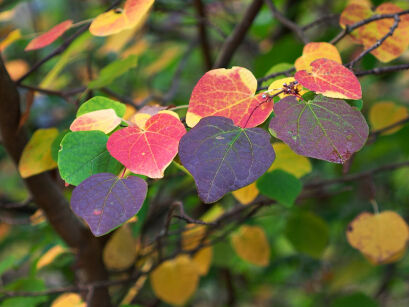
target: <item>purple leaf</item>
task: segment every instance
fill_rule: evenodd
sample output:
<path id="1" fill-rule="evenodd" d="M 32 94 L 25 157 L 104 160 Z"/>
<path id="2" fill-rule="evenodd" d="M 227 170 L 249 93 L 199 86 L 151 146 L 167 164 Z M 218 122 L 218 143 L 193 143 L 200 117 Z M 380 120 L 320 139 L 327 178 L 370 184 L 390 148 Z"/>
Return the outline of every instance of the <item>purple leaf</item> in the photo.
<path id="1" fill-rule="evenodd" d="M 253 182 L 267 171 L 275 158 L 275 154 L 270 142 L 270 137 L 267 132 L 259 128 L 244 129 L 234 125 L 232 120 L 227 118 L 213 116 L 201 119 L 197 125 L 182 137 L 179 146 L 179 151 L 180 159 L 182 163 L 194 177 L 200 198 L 206 203 L 216 202 L 227 193 L 245 186 Z"/>
<path id="2" fill-rule="evenodd" d="M 95 236 L 101 236 L 111 231 L 138 213 L 142 205 L 147 193 L 147 185 L 145 181 L 138 177 L 130 176 L 124 179 L 108 173 L 102 173 L 91 176 L 85 180 L 73 190 L 71 201 L 72 210 L 86 221 Z"/>
<path id="3" fill-rule="evenodd" d="M 269 127 L 276 136 L 287 144 L 298 154 L 337 163 L 343 163 L 348 160 L 353 153 L 361 149 L 366 142 L 368 136 L 369 130 L 368 126 L 363 116 L 356 108 L 352 107 L 343 100 L 328 98 L 318 94 L 314 99 L 309 101 L 299 100 L 294 96 L 289 96 L 276 103 L 274 108 L 275 116 L 271 121 Z"/>

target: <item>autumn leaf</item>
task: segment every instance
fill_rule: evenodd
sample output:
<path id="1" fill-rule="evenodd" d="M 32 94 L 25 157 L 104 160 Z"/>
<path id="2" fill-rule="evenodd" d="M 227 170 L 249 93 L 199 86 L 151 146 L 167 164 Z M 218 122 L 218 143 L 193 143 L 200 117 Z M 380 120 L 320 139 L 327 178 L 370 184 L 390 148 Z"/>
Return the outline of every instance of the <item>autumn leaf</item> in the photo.
<path id="1" fill-rule="evenodd" d="M 91 112 L 99 110 L 112 109 L 114 110 L 118 117 L 123 117 L 125 113 L 127 107 L 128 106 L 124 104 L 106 97 L 99 96 L 95 96 L 82 104 L 78 109 L 76 116 L 78 117 Z"/>
<path id="2" fill-rule="evenodd" d="M 19 170 L 21 177 L 26 178 L 38 174 L 51 169 L 55 168 L 57 164 L 53 159 L 51 153 L 51 145 L 56 137 L 58 136 L 58 130 L 55 128 L 51 128 L 47 129 L 40 129 L 36 130 L 30 140 L 25 147 L 19 162 Z"/>
<path id="3" fill-rule="evenodd" d="M 186 132 L 185 128 L 178 118 L 169 114 L 159 113 L 148 119 L 143 130 L 136 126 L 131 126 L 114 132 L 110 137 L 107 144 L 107 148 L 111 155 L 119 161 L 135 174 L 145 175 L 152 178 L 162 178 L 165 170 L 175 157 L 178 151 L 179 140 Z"/>
<path id="4" fill-rule="evenodd" d="M 55 299 L 51 305 L 51 307 L 86 307 L 86 303 L 82 300 L 81 296 L 77 293 L 64 293 L 59 296 Z"/>
<path id="5" fill-rule="evenodd" d="M 26 61 L 19 59 L 16 60 L 8 61 L 4 64 L 12 80 L 17 80 L 21 77 L 29 70 L 29 66 Z"/>
<path id="6" fill-rule="evenodd" d="M 283 85 L 286 84 L 288 85 L 295 81 L 295 78 L 291 77 L 287 77 L 287 78 L 278 79 L 271 83 L 269 87 L 268 88 L 268 93 L 270 96 L 274 95 L 279 92 L 283 90 Z M 294 86 L 299 92 L 300 95 L 302 95 L 306 93 L 306 92 L 300 84 L 298 84 Z M 290 95 L 288 94 L 282 93 L 278 95 L 281 98 L 283 98 Z"/>
<path id="7" fill-rule="evenodd" d="M 71 200 L 71 207 L 74 212 L 85 220 L 95 236 L 101 236 L 109 232 L 119 226 L 138 213 L 142 205 L 147 193 L 147 185 L 145 181 L 138 177 L 134 176 L 130 176 L 126 178 L 119 178 L 113 174 L 105 173 L 100 173 L 90 177 L 85 180 L 73 190 Z"/>
<path id="8" fill-rule="evenodd" d="M 0 42 L 0 52 L 2 52 L 9 46 L 13 43 L 18 40 L 22 37 L 21 32 L 19 29 L 18 29 L 11 31 L 7 36 L 7 37 Z"/>
<path id="9" fill-rule="evenodd" d="M 150 281 L 156 296 L 165 302 L 174 305 L 182 305 L 186 303 L 195 292 L 197 288 L 199 280 L 199 274 L 196 265 L 188 255 L 180 255 L 175 258 L 176 259 L 165 261 L 150 274 Z"/>
<path id="10" fill-rule="evenodd" d="M 339 53 L 335 46 L 331 44 L 324 42 L 312 42 L 304 46 L 302 56 L 297 59 L 294 64 L 297 71 L 304 70 L 309 71 L 311 63 L 318 59 L 324 58 L 332 60 L 342 65 L 342 61 Z"/>
<path id="11" fill-rule="evenodd" d="M 108 269 L 113 270 L 124 270 L 132 266 L 136 259 L 136 243 L 133 238 L 131 230 L 127 224 L 115 231 L 106 244 L 103 251 L 103 259 L 104 263 Z"/>
<path id="12" fill-rule="evenodd" d="M 402 256 L 406 248 L 409 237 L 409 231 L 408 226 L 401 216 L 392 211 L 384 211 L 378 214 L 374 214 L 366 212 L 359 214 L 349 225 L 347 231 L 348 242 L 355 248 L 359 250 L 372 262 L 376 264 L 380 264 L 392 262 L 399 260 Z"/>
<path id="13" fill-rule="evenodd" d="M 301 85 L 310 90 L 328 97 L 343 99 L 351 99 L 356 100 L 362 98 L 361 86 L 357 78 L 354 73 L 346 68 L 341 64 L 329 59 L 322 58 L 314 61 L 310 64 L 310 69 L 297 71 L 294 77 Z"/>
<path id="14" fill-rule="evenodd" d="M 408 117 L 408 110 L 405 106 L 401 106 L 397 105 L 394 102 L 386 101 L 384 102 L 379 102 L 375 104 L 370 108 L 369 115 L 369 121 L 371 126 L 373 130 L 377 130 L 382 129 L 400 121 Z M 383 132 L 384 135 L 391 134 L 396 132 L 402 128 L 402 126 L 398 126 Z"/>
<path id="15" fill-rule="evenodd" d="M 400 56 L 409 46 L 409 17 L 407 14 L 399 16 L 400 21 L 392 36 L 388 37 L 380 46 L 372 51 L 371 52 L 377 59 L 383 62 L 388 62 Z M 371 9 L 370 4 L 363 2 L 349 4 L 342 13 L 340 19 L 340 25 L 344 28 L 357 22 L 372 17 L 373 15 L 392 14 L 397 13 L 402 11 L 402 9 L 393 3 L 387 2 L 382 4 L 376 8 L 375 13 Z M 375 21 L 360 27 L 351 33 L 358 43 L 363 44 L 366 49 L 370 47 L 385 36 L 390 30 L 395 21 L 392 17 Z"/>
<path id="16" fill-rule="evenodd" d="M 232 192 L 233 196 L 242 204 L 245 205 L 249 204 L 255 200 L 259 193 L 259 191 L 256 185 L 256 181 L 242 188 Z M 274 162 L 272 165 L 276 164 Z"/>
<path id="17" fill-rule="evenodd" d="M 235 125 L 244 128 L 251 128 L 259 125 L 266 120 L 273 110 L 273 101 L 266 101 L 262 94 L 255 94 L 257 87 L 257 80 L 250 71 L 242 67 L 234 67 L 231 69 L 226 69 L 222 68 L 209 71 L 200 79 L 194 88 L 190 100 L 188 110 L 186 116 L 186 122 L 189 127 L 194 127 L 202 118 L 210 116 L 222 116 L 232 119 Z"/>
<path id="18" fill-rule="evenodd" d="M 68 250 L 60 245 L 56 245 L 50 249 L 44 254 L 40 257 L 36 265 L 37 270 L 38 270 L 50 264 L 60 255 L 67 252 Z"/>
<path id="19" fill-rule="evenodd" d="M 242 225 L 236 233 L 231 236 L 232 245 L 237 254 L 244 260 L 249 262 L 255 265 L 263 267 L 269 265 L 270 251 L 270 247 L 267 238 L 263 229 L 257 226 Z"/>
<path id="20" fill-rule="evenodd" d="M 52 43 L 62 35 L 72 26 L 73 22 L 72 20 L 67 20 L 55 26 L 51 29 L 45 33 L 35 38 L 26 46 L 25 51 L 29 51 L 43 48 L 51 44 Z"/>
<path id="21" fill-rule="evenodd" d="M 342 100 L 328 98 L 318 95 L 312 101 L 299 100 L 293 96 L 286 97 L 276 104 L 275 111 L 275 116 L 271 121 L 269 126 L 273 134 L 291 147 L 297 154 L 305 156 L 329 161 L 337 163 L 345 163 L 353 153 L 361 149 L 366 142 L 369 132 L 368 126 L 363 116 L 356 108 L 352 107 Z"/>
<path id="22" fill-rule="evenodd" d="M 106 36 L 118 33 L 122 31 L 136 27 L 142 24 L 146 18 L 149 11 L 155 0 L 127 0 L 124 5 L 124 9 L 119 9 L 117 8 L 101 14 L 94 19 L 90 26 L 90 31 L 93 35 L 98 36 Z"/>
<path id="23" fill-rule="evenodd" d="M 182 246 L 183 250 L 187 251 L 196 249 L 198 247 L 206 233 L 206 227 L 202 225 L 188 224 L 186 226 L 187 230 L 182 233 Z M 192 260 L 197 266 L 198 271 L 201 276 L 207 274 L 211 264 L 213 253 L 213 247 L 211 246 L 201 248 L 201 249 L 194 253 Z"/>
<path id="24" fill-rule="evenodd" d="M 221 198 L 227 193 L 245 186 L 253 182 L 265 172 L 271 165 L 275 157 L 274 151 L 270 143 L 270 139 L 267 133 L 260 128 L 243 129 L 234 125 L 232 120 L 227 118 L 214 116 L 204 118 L 181 139 L 179 147 L 179 153 L 180 159 L 183 165 L 193 176 L 198 190 L 199 197 L 206 203 L 210 203 L 215 202 Z"/>
<path id="25" fill-rule="evenodd" d="M 98 130 L 103 132 L 107 134 L 116 128 L 121 122 L 121 118 L 117 116 L 113 109 L 103 109 L 105 110 L 100 110 L 87 113 L 76 118 L 71 125 L 70 128 L 71 131 L 85 131 Z"/>

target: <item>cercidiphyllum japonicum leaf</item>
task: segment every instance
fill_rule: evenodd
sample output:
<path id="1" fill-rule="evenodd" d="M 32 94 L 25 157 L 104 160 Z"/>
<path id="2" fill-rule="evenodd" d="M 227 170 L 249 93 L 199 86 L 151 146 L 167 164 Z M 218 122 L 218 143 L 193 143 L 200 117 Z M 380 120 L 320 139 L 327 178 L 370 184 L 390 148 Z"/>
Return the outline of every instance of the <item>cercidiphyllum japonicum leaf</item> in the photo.
<path id="1" fill-rule="evenodd" d="M 302 70 L 308 70 L 312 62 L 318 59 L 323 58 L 330 59 L 338 63 L 343 64 L 339 53 L 335 46 L 329 43 L 325 42 L 312 42 L 304 45 L 302 56 L 296 60 L 294 65 L 297 71 Z"/>
<path id="2" fill-rule="evenodd" d="M 369 115 L 369 120 L 372 130 L 378 130 L 392 125 L 408 117 L 408 111 L 407 107 L 398 105 L 391 101 L 383 101 L 375 104 L 370 108 Z M 402 128 L 402 126 L 397 126 L 382 133 L 386 135 L 391 134 L 396 132 Z"/>
<path id="3" fill-rule="evenodd" d="M 198 191 L 199 197 L 206 203 L 210 203 L 215 202 L 221 198 L 227 193 L 245 186 L 253 182 L 265 172 L 274 161 L 275 154 L 270 142 L 270 138 L 267 132 L 259 128 L 244 129 L 234 125 L 232 120 L 227 118 L 212 116 L 204 118 L 181 139 L 179 146 L 179 155 L 182 163 L 194 178 Z"/>
<path id="4" fill-rule="evenodd" d="M 356 100 L 362 98 L 361 86 L 355 74 L 341 64 L 329 59 L 322 58 L 312 62 L 308 70 L 300 70 L 295 73 L 294 77 L 301 85 L 310 90 L 328 97 L 343 99 L 351 99 Z"/>
<path id="5" fill-rule="evenodd" d="M 107 148 L 111 155 L 123 164 L 132 172 L 136 174 L 145 175 L 151 178 L 162 178 L 165 170 L 175 157 L 178 151 L 179 140 L 186 132 L 185 128 L 178 118 L 167 113 L 158 113 L 147 120 L 144 129 L 134 126 L 130 126 L 115 132 L 110 136 L 107 144 Z"/>
<path id="6" fill-rule="evenodd" d="M 99 110 L 87 113 L 76 118 L 72 123 L 70 127 L 70 131 L 85 131 L 98 130 L 103 132 L 107 134 L 116 128 L 121 122 L 121 118 L 117 116 L 113 109 L 106 109 L 102 110 Z"/>
<path id="7" fill-rule="evenodd" d="M 79 131 L 69 133 L 64 137 L 60 145 L 61 148 L 58 154 L 58 165 L 61 178 L 66 182 L 73 185 L 78 185 L 84 180 L 91 176 L 102 172 L 115 174 L 118 174 L 123 166 L 108 153 L 106 146 L 109 137 L 100 131 Z"/>
<path id="8" fill-rule="evenodd" d="M 399 16 L 400 21 L 392 36 L 390 36 L 377 48 L 370 52 L 378 59 L 383 62 L 388 62 L 400 56 L 409 46 L 409 16 L 406 14 Z M 401 12 L 401 8 L 394 4 L 389 2 L 383 3 L 376 8 L 375 12 L 372 11 L 370 3 L 361 1 L 348 4 L 340 16 L 340 24 L 344 29 L 347 25 L 351 25 L 364 19 L 369 18 L 376 14 L 391 14 Z M 353 31 L 351 34 L 358 43 L 363 44 L 366 49 L 372 46 L 389 32 L 395 21 L 394 18 L 385 18 L 367 24 Z"/>
<path id="9" fill-rule="evenodd" d="M 58 135 L 58 130 L 55 128 L 50 128 L 46 129 L 40 129 L 36 130 L 29 141 L 26 145 L 22 153 L 19 163 L 18 167 L 20 174 L 22 178 L 26 178 L 43 172 L 54 168 L 57 166 L 56 162 L 53 160 L 51 152 L 51 146 L 53 142 Z"/>
<path id="10" fill-rule="evenodd" d="M 266 102 L 262 94 L 255 94 L 257 87 L 257 81 L 253 74 L 248 70 L 242 67 L 234 67 L 230 69 L 215 69 L 208 72 L 200 79 L 194 88 L 190 100 L 188 110 L 186 116 L 186 122 L 189 127 L 194 127 L 202 118 L 210 116 L 221 116 L 232 119 L 235 125 L 244 128 L 251 128 L 259 125 L 266 120 L 273 110 L 273 101 Z"/>
<path id="11" fill-rule="evenodd" d="M 349 243 L 355 248 L 361 251 L 372 263 L 377 264 L 389 263 L 399 260 L 403 255 L 406 249 L 409 238 L 409 231 L 408 226 L 404 219 L 398 213 L 391 211 L 385 211 L 375 214 L 364 212 L 357 216 L 349 225 L 347 229 L 347 238 Z"/>
<path id="12" fill-rule="evenodd" d="M 363 116 L 356 108 L 352 107 L 342 100 L 328 98 L 319 95 L 310 101 L 298 100 L 295 96 L 286 97 L 276 104 L 275 109 L 275 116 L 271 121 L 269 127 L 274 135 L 290 146 L 296 153 L 305 156 L 324 160 L 337 163 L 343 163 L 348 160 L 351 155 L 362 148 L 366 141 L 369 133 L 369 128 Z"/>
<path id="13" fill-rule="evenodd" d="M 82 104 L 79 108 L 76 115 L 78 117 L 84 114 L 95 111 L 99 110 L 108 109 L 112 109 L 116 112 L 117 116 L 122 117 L 125 115 L 126 107 L 126 105 L 122 103 L 116 101 L 102 96 L 95 96 Z"/>
<path id="14" fill-rule="evenodd" d="M 142 179 L 135 176 L 130 176 L 126 178 L 119 178 L 113 174 L 105 173 L 99 173 L 88 178 L 73 190 L 71 200 L 71 204 L 72 210 L 86 221 L 95 236 L 101 236 L 109 232 L 119 226 L 138 213 L 144 202 L 147 192 L 147 183 Z"/>
<path id="15" fill-rule="evenodd" d="M 54 42 L 57 39 L 62 35 L 72 26 L 73 22 L 72 20 L 67 20 L 63 22 L 62 22 L 51 29 L 45 33 L 35 38 L 31 41 L 30 42 L 25 49 L 25 51 L 27 51 L 39 49 L 47 46 Z"/>
<path id="16" fill-rule="evenodd" d="M 154 0 L 127 0 L 124 5 L 124 10 L 117 9 L 113 9 L 107 12 L 101 14 L 96 17 L 91 24 L 89 29 L 92 34 L 96 36 L 107 36 L 113 34 L 142 25 L 142 24 L 146 18 L 148 13 L 154 2 Z"/>
<path id="17" fill-rule="evenodd" d="M 282 78 L 274 81 L 269 85 L 268 90 L 268 94 L 272 96 L 279 92 L 283 90 L 283 85 L 286 84 L 288 85 L 296 80 L 292 77 L 288 77 L 286 78 Z M 302 97 L 306 92 L 300 84 L 298 84 L 294 87 L 299 91 L 299 93 Z M 289 96 L 289 94 L 282 93 L 278 95 L 279 98 L 283 98 L 287 96 Z"/>

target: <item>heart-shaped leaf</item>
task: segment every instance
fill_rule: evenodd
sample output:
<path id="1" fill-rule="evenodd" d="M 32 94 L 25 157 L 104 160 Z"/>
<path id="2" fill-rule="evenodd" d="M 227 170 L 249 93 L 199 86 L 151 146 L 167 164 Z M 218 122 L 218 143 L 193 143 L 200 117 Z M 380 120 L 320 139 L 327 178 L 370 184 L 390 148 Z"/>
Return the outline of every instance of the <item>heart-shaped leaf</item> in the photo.
<path id="1" fill-rule="evenodd" d="M 224 117 L 205 117 L 181 139 L 179 147 L 179 155 L 182 163 L 194 177 L 200 198 L 206 203 L 211 203 L 217 201 L 227 193 L 245 186 L 253 182 L 265 172 L 270 166 L 274 160 L 275 154 L 270 142 L 270 137 L 265 131 L 259 128 L 244 129 L 234 125 L 232 120 Z"/>
<path id="2" fill-rule="evenodd" d="M 158 113 L 147 120 L 144 129 L 135 126 L 131 126 L 114 132 L 110 137 L 107 144 L 108 151 L 118 160 L 134 173 L 144 175 L 153 178 L 163 178 L 163 173 L 167 166 L 172 162 L 178 151 L 179 140 L 186 132 L 185 128 L 178 118 L 172 115 L 164 113 Z"/>
<path id="3" fill-rule="evenodd" d="M 341 64 L 329 59 L 322 58 L 311 62 L 309 70 L 303 70 L 297 71 L 294 77 L 298 82 L 306 88 L 328 97 L 344 99 L 360 99 L 362 95 L 360 83 L 354 73 L 346 68 Z"/>
<path id="4" fill-rule="evenodd" d="M 105 173 L 99 173 L 88 178 L 73 190 L 71 201 L 72 210 L 86 221 L 95 236 L 101 236 L 111 231 L 138 213 L 142 205 L 147 193 L 147 183 L 142 179 L 135 176 L 130 176 L 126 178 L 119 178 L 113 174 Z"/>
<path id="5" fill-rule="evenodd" d="M 338 51 L 334 45 L 324 42 L 311 42 L 304 46 L 302 56 L 297 59 L 294 64 L 297 71 L 302 70 L 307 70 L 308 72 L 311 63 L 316 60 L 322 58 L 330 59 L 338 63 L 342 64 L 342 60 Z"/>
<path id="6" fill-rule="evenodd" d="M 31 41 L 30 42 L 25 49 L 25 51 L 28 51 L 42 48 L 47 46 L 54 42 L 57 39 L 62 35 L 72 26 L 73 22 L 72 20 L 67 20 L 55 26 L 51 29 L 45 33 L 35 38 Z"/>
<path id="7" fill-rule="evenodd" d="M 66 134 L 61 143 L 61 148 L 58 154 L 58 164 L 61 177 L 66 182 L 73 185 L 77 185 L 92 175 L 104 172 L 109 173 L 118 174 L 123 166 L 111 156 L 107 150 L 106 145 L 109 137 L 100 131 L 79 131 Z"/>
<path id="8" fill-rule="evenodd" d="M 293 96 L 286 97 L 276 104 L 275 111 L 275 116 L 270 123 L 270 128 L 275 135 L 291 147 L 298 154 L 337 163 L 344 163 L 355 152 L 361 149 L 367 139 L 369 131 L 368 125 L 362 115 L 356 108 L 352 107 L 342 100 L 328 98 L 318 95 L 314 99 L 309 101 L 299 100 Z"/>
<path id="9" fill-rule="evenodd" d="M 235 125 L 245 128 L 249 128 L 257 126 L 264 122 L 272 112 L 274 103 L 272 101 L 266 102 L 262 94 L 255 95 L 257 87 L 257 80 L 250 71 L 242 67 L 234 67 L 231 69 L 217 69 L 207 72 L 198 82 L 193 90 L 190 100 L 188 111 L 186 115 L 186 122 L 189 127 L 193 127 L 199 122 L 201 118 L 211 116 L 222 116 L 232 119 Z"/>

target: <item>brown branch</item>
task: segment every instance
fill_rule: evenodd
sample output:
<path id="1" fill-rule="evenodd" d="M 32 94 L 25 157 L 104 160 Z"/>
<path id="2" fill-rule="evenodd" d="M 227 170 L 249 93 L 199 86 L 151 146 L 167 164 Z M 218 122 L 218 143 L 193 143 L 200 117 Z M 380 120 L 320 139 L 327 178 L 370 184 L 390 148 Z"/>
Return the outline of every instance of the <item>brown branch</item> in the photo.
<path id="1" fill-rule="evenodd" d="M 212 69 L 212 63 L 211 50 L 207 30 L 207 26 L 208 24 L 207 19 L 206 8 L 201 0 L 194 0 L 195 7 L 198 18 L 197 25 L 199 37 L 204 63 L 206 71 Z"/>
<path id="2" fill-rule="evenodd" d="M 400 20 L 400 19 L 399 15 L 395 15 L 394 18 L 395 22 L 394 23 L 391 27 L 389 32 L 385 34 L 382 38 L 377 41 L 371 46 L 362 52 L 354 59 L 349 63 L 345 66 L 350 69 L 358 62 L 367 54 L 378 48 L 388 37 L 392 36 L 394 32 L 397 28 L 399 24 Z"/>
<path id="3" fill-rule="evenodd" d="M 104 242 L 104 238 L 96 238 L 91 233 L 79 220 L 72 212 L 67 202 L 60 189 L 48 173 L 43 173 L 24 179 L 24 181 L 32 196 L 35 203 L 43 210 L 54 229 L 68 245 L 78 251 L 79 280 L 84 283 L 92 282 L 98 280 L 106 280 L 108 276 L 102 261 L 102 250 Z M 15 84 L 10 78 L 4 66 L 3 62 L 0 57 L 0 102 L 0 131 L 4 147 L 17 166 L 28 139 L 26 129 L 18 129 L 21 114 L 20 111 L 20 98 Z M 93 300 L 91 306 L 110 306 L 110 302 L 109 295 L 106 289 L 101 288 L 94 293 Z"/>
<path id="4" fill-rule="evenodd" d="M 273 2 L 272 1 L 274 0 L 265 0 L 265 2 L 269 8 L 272 13 L 273 17 L 274 17 L 283 25 L 289 29 L 296 34 L 296 35 L 300 40 L 304 44 L 308 44 L 309 40 L 306 36 L 302 28 L 300 27 L 295 23 L 287 18 L 282 14 L 278 11 Z"/>
<path id="5" fill-rule="evenodd" d="M 326 15 L 319 18 L 308 24 L 301 27 L 302 31 L 305 31 L 310 29 L 320 24 L 330 22 L 334 20 L 338 21 L 339 15 L 337 14 L 329 14 L 331 15 Z"/>
<path id="6" fill-rule="evenodd" d="M 382 67 L 378 67 L 370 70 L 362 71 L 358 71 L 354 72 L 357 77 L 359 77 L 367 75 L 377 75 L 392 72 L 400 71 L 409 69 L 409 64 L 398 64 L 400 65 L 395 65 Z"/>
<path id="7" fill-rule="evenodd" d="M 262 6 L 264 0 L 253 0 L 253 1 L 248 8 L 240 23 L 236 25 L 236 26 L 233 32 L 227 39 L 222 47 L 222 48 L 213 67 L 214 68 L 219 68 L 226 67 L 229 63 L 233 56 L 235 52 L 243 40 L 247 32 L 251 26 Z"/>

